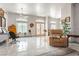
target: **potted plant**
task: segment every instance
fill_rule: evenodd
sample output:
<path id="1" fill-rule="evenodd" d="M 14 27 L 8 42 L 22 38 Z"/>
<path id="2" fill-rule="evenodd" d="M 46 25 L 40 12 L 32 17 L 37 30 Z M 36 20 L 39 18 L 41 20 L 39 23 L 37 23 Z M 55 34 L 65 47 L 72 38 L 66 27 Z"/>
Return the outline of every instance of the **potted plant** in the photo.
<path id="1" fill-rule="evenodd" d="M 62 20 L 63 32 L 63 33 L 65 36 L 70 33 L 71 28 L 70 25 L 70 20 L 69 22 L 65 20 L 68 20 L 67 16 L 63 22 Z M 70 19 L 70 18 L 69 17 L 69 19 Z"/>

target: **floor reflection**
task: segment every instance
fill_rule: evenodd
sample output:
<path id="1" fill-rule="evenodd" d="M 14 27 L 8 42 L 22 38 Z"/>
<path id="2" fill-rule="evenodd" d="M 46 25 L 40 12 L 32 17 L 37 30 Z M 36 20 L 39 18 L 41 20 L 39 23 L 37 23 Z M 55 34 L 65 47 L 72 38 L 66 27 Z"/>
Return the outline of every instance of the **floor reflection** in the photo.
<path id="1" fill-rule="evenodd" d="M 27 43 L 23 42 L 19 42 L 18 44 L 17 42 L 17 47 L 18 49 L 16 50 L 21 51 L 27 50 L 28 46 L 28 43 L 26 42 Z"/>
<path id="2" fill-rule="evenodd" d="M 8 43 L 6 45 L 6 43 L 0 46 L 0 57 L 1 55 L 8 56 L 29 56 L 40 55 L 44 55 L 42 54 L 46 55 L 50 55 L 50 51 L 51 53 L 51 55 L 60 55 L 61 54 L 62 55 L 68 52 L 67 51 L 69 52 L 71 49 L 67 48 L 62 49 L 64 48 L 60 48 L 50 47 L 48 43 L 48 37 L 44 36 L 39 36 L 41 37 L 29 37 L 17 38 L 17 43 L 16 44 L 12 44 Z"/>
<path id="3" fill-rule="evenodd" d="M 40 36 L 42 37 L 31 37 L 19 38 L 16 40 L 20 41 L 16 43 L 17 49 L 19 51 L 27 51 L 29 48 L 29 50 L 32 49 L 38 49 L 43 48 L 47 46 L 47 42 L 44 36 Z"/>

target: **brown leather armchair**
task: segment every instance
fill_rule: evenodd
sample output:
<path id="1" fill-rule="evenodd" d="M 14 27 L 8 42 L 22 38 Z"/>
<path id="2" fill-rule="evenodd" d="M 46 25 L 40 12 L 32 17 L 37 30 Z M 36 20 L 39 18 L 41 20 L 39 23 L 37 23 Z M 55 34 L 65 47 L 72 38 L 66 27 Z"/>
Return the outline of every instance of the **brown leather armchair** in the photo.
<path id="1" fill-rule="evenodd" d="M 68 42 L 66 41 L 68 41 L 66 37 L 64 36 L 63 35 L 63 30 L 57 29 L 52 29 L 54 30 L 50 30 L 49 41 L 50 46 L 59 47 L 67 47 Z"/>

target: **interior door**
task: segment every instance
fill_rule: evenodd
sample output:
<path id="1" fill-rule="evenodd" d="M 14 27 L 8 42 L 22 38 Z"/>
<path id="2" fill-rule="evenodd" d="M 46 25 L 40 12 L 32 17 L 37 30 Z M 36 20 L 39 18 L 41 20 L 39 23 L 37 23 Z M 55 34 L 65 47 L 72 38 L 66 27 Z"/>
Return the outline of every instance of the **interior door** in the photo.
<path id="1" fill-rule="evenodd" d="M 39 35 L 44 35 L 44 29 L 45 27 L 44 23 L 37 23 L 36 26 L 36 34 Z"/>
<path id="2" fill-rule="evenodd" d="M 40 33 L 40 27 L 41 29 L 40 23 L 37 23 L 36 26 L 36 34 L 39 35 L 40 35 L 41 31 Z"/>
<path id="3" fill-rule="evenodd" d="M 41 28 L 40 27 L 41 33 L 41 35 L 44 35 L 44 24 L 40 24 Z"/>

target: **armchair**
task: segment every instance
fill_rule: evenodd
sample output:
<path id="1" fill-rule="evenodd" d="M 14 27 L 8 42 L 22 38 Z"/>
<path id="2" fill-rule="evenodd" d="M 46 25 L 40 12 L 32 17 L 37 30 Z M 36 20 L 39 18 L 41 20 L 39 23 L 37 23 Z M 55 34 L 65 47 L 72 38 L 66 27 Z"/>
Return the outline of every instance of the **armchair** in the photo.
<path id="1" fill-rule="evenodd" d="M 59 29 L 55 29 L 48 31 L 50 32 L 49 39 L 49 44 L 50 46 L 59 47 L 67 47 L 68 42 L 66 41 L 68 41 L 66 37 L 64 36 L 63 35 L 63 30 Z"/>

